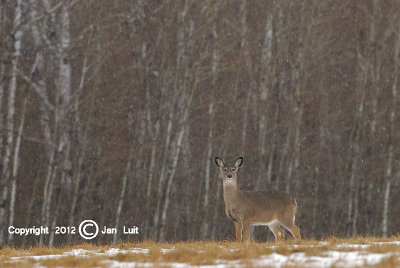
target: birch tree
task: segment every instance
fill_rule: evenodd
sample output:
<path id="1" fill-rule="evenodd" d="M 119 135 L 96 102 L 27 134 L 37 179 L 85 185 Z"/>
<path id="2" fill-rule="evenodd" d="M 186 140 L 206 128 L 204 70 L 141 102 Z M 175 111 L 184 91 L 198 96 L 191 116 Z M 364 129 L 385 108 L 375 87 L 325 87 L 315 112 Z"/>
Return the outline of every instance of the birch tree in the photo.
<path id="1" fill-rule="evenodd" d="M 215 101 L 214 92 L 210 92 L 210 100 L 208 106 L 208 115 L 209 119 L 208 132 L 208 136 L 206 146 L 207 147 L 205 155 L 204 186 L 203 208 L 204 214 L 202 222 L 201 237 L 204 241 L 206 239 L 208 234 L 209 228 L 209 223 L 210 217 L 206 217 L 208 216 L 210 196 L 211 165 L 212 163 L 213 143 L 215 118 Z M 211 73 L 211 78 L 212 80 L 211 85 L 212 89 L 216 87 L 217 72 L 219 56 L 219 51 L 217 45 L 218 35 L 216 21 L 219 9 L 215 8 L 211 17 L 212 29 L 213 45 L 212 50 Z"/>
<path id="2" fill-rule="evenodd" d="M 6 141 L 2 163 L 1 189 L 0 202 L 0 245 L 3 245 L 5 241 L 4 235 L 7 218 L 6 215 L 6 204 L 8 197 L 8 187 L 10 179 L 10 169 L 11 153 L 14 140 L 14 126 L 15 104 L 15 99 L 17 88 L 17 77 L 18 65 L 21 52 L 21 40 L 23 32 L 21 23 L 22 15 L 22 0 L 17 0 L 14 10 L 13 27 L 13 52 L 11 62 L 11 77 L 8 89 L 7 107 L 6 126 Z"/>
<path id="3" fill-rule="evenodd" d="M 261 53 L 260 82 L 260 94 L 259 98 L 260 102 L 260 108 L 259 129 L 259 146 L 260 150 L 259 167 L 259 175 L 257 181 L 257 185 L 258 187 L 265 176 L 264 170 L 266 159 L 266 154 L 267 150 L 266 145 L 266 139 L 268 126 L 267 117 L 269 92 L 272 85 L 272 55 L 273 21 L 273 13 L 268 14 L 267 21 L 265 27 L 264 34 L 263 47 Z"/>
<path id="4" fill-rule="evenodd" d="M 393 178 L 393 172 L 394 152 L 393 145 L 395 137 L 395 118 L 397 114 L 396 111 L 396 107 L 398 92 L 397 86 L 398 82 L 398 75 L 399 67 L 400 59 L 399 61 L 400 47 L 400 37 L 397 31 L 395 41 L 394 39 L 393 54 L 394 76 L 391 90 L 392 96 L 392 100 L 389 117 L 389 135 L 388 137 L 389 141 L 386 166 L 385 179 L 385 183 L 383 203 L 382 228 L 382 233 L 385 238 L 388 234 L 388 218 L 389 202 L 390 194 Z"/>

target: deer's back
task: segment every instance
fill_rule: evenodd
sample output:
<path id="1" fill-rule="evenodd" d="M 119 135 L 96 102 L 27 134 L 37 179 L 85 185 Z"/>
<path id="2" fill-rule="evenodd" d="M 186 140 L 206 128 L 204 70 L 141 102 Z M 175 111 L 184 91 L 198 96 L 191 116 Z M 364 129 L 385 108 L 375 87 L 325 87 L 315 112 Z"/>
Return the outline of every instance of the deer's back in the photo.
<path id="1" fill-rule="evenodd" d="M 241 191 L 242 201 L 242 205 L 244 209 L 248 210 L 249 216 L 253 216 L 250 214 L 256 214 L 260 212 L 264 215 L 268 217 L 274 217 L 278 214 L 285 212 L 290 213 L 296 210 L 296 202 L 294 198 L 286 192 L 278 190 L 270 190 L 268 191 L 257 191 L 253 192 L 249 191 Z"/>

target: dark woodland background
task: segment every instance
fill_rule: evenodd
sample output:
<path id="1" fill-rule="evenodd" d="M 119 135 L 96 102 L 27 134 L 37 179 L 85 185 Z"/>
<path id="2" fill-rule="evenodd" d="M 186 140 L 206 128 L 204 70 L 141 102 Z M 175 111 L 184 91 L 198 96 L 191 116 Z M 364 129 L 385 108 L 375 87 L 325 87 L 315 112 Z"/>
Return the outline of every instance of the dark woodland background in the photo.
<path id="1" fill-rule="evenodd" d="M 93 241 L 101 243 L 123 240 L 153 239 L 157 241 L 234 239 L 234 226 L 225 215 L 221 182 L 213 158 L 219 156 L 229 163 L 244 155 L 244 164 L 239 175 L 240 189 L 255 190 L 276 188 L 288 191 L 296 197 L 299 207 L 296 220 L 305 238 L 322 238 L 331 236 L 392 235 L 400 231 L 400 147 L 399 57 L 400 47 L 400 1 L 318 1 L 214 1 L 156 1 L 96 1 L 2 0 L 0 11 L 0 245 L 54 245 L 83 242 L 79 235 L 12 236 L 7 233 L 8 226 L 77 226 L 83 219 L 94 219 L 101 226 L 138 226 L 140 234 L 135 236 L 100 235 Z M 272 234 L 263 227 L 256 227 L 256 240 L 268 240 Z"/>

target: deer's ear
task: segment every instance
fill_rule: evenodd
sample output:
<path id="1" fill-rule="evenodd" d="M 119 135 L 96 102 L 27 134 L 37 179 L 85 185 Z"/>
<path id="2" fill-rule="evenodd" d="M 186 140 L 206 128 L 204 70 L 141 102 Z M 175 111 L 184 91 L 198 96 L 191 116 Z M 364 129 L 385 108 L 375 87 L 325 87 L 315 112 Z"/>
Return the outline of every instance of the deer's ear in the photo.
<path id="1" fill-rule="evenodd" d="M 243 157 L 239 157 L 235 162 L 235 164 L 234 164 L 236 168 L 240 167 L 243 163 Z"/>
<path id="2" fill-rule="evenodd" d="M 215 158 L 215 162 L 218 167 L 224 167 L 225 166 L 223 162 L 220 158 L 216 157 Z"/>

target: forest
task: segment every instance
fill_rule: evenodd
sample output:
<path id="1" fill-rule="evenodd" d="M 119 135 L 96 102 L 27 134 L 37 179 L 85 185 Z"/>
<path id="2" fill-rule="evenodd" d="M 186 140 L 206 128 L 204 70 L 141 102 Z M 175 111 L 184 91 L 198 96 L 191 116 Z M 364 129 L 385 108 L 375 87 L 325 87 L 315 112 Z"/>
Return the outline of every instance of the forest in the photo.
<path id="1" fill-rule="evenodd" d="M 122 241 L 161 241 L 234 240 L 234 225 L 225 214 L 221 179 L 214 160 L 217 155 L 230 164 L 241 155 L 245 159 L 238 176 L 240 189 L 253 190 L 281 189 L 293 195 L 298 203 L 296 222 L 305 238 L 350 237 L 361 235 L 388 236 L 400 233 L 400 102 L 398 89 L 400 70 L 400 2 L 392 0 L 341 1 L 337 0 L 200 1 L 182 0 L 88 1 L 10 0 L 0 2 L 0 246 L 69 245 L 85 241 L 77 234 L 58 234 L 20 236 L 9 232 L 9 226 L 36 227 L 78 226 L 83 220 L 94 220 L 102 227 L 137 226 L 138 234 L 99 235 L 91 241 L 101 244 Z M 271 232 L 265 227 L 256 227 L 252 238 L 259 241 L 272 240 Z"/>

